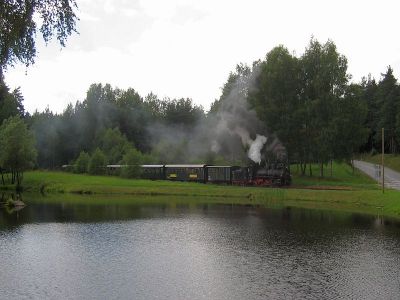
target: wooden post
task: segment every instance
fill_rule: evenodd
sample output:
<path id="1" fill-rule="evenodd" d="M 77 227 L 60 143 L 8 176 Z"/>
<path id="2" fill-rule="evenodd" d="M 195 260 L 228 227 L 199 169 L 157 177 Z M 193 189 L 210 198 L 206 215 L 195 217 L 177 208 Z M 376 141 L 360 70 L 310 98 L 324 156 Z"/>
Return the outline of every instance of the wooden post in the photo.
<path id="1" fill-rule="evenodd" d="M 382 192 L 384 193 L 385 188 L 384 185 L 384 175 L 385 177 L 384 168 L 384 128 L 382 128 L 382 152 L 381 156 L 382 168 Z"/>

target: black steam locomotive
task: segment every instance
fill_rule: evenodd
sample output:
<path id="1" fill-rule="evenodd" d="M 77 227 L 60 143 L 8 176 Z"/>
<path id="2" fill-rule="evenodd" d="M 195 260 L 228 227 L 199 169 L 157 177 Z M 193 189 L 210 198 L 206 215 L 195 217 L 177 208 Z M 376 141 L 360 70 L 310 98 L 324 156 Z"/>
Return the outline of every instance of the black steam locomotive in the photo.
<path id="1" fill-rule="evenodd" d="M 291 184 L 291 176 L 286 164 L 282 163 L 271 164 L 269 167 L 251 166 L 244 167 L 234 166 L 223 166 L 205 165 L 201 164 L 195 165 L 142 165 L 141 179 L 164 180 L 185 181 L 207 183 L 212 183 L 227 184 L 245 186 L 282 186 Z M 116 170 L 125 166 L 117 165 L 107 165 L 110 175 Z"/>
<path id="2" fill-rule="evenodd" d="M 232 184 L 245 186 L 249 185 L 256 186 L 287 186 L 291 184 L 291 177 L 290 172 L 286 165 L 282 163 L 278 163 L 267 167 L 253 166 L 245 167 L 241 167 L 237 169 L 232 172 Z"/>

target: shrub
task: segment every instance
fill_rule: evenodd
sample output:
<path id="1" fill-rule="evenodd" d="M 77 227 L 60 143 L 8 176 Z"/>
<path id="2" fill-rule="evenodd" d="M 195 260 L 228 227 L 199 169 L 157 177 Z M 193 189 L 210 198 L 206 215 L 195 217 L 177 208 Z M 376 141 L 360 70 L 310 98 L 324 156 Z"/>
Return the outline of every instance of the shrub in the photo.
<path id="1" fill-rule="evenodd" d="M 106 170 L 106 158 L 103 152 L 98 148 L 97 148 L 92 155 L 89 162 L 88 169 L 89 174 L 98 175 L 100 175 L 105 174 Z"/>
<path id="2" fill-rule="evenodd" d="M 88 167 L 90 159 L 90 158 L 89 154 L 84 151 L 81 151 L 79 156 L 76 161 L 74 167 L 74 173 L 87 173 L 88 171 Z"/>
<path id="3" fill-rule="evenodd" d="M 127 178 L 139 178 L 141 174 L 141 169 L 140 165 L 142 164 L 143 160 L 143 154 L 137 150 L 133 148 L 133 149 L 128 150 L 124 156 L 123 157 L 123 162 L 124 166 L 121 170 L 121 176 Z"/>

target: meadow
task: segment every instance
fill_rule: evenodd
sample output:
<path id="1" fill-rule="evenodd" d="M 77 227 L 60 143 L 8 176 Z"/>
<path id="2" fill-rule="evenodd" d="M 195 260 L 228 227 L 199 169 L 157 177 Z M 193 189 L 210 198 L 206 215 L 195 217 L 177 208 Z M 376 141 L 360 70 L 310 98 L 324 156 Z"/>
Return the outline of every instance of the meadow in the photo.
<path id="1" fill-rule="evenodd" d="M 282 207 L 286 206 L 315 209 L 363 213 L 400 218 L 400 191 L 388 190 L 383 194 L 378 185 L 371 179 L 346 164 L 334 163 L 331 177 L 328 169 L 325 178 L 303 176 L 298 175 L 297 168 L 292 166 L 293 184 L 287 188 L 246 187 L 183 182 L 142 180 L 136 179 L 125 179 L 113 176 L 96 176 L 50 171 L 35 171 L 27 172 L 24 177 L 24 189 L 26 193 L 35 194 L 41 191 L 53 198 L 65 201 L 86 201 L 96 203 L 114 201 L 145 203 L 207 203 L 241 205 L 262 205 L 270 207 Z M 316 165 L 313 173 L 318 174 Z"/>

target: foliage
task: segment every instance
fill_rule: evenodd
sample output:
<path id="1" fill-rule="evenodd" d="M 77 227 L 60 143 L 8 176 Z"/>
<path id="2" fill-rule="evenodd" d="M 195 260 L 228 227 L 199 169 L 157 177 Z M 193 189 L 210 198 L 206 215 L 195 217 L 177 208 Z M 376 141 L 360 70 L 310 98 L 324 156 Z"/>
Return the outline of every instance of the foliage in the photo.
<path id="1" fill-rule="evenodd" d="M 176 157 L 182 154 L 181 146 L 174 148 L 174 138 L 170 133 L 175 132 L 183 132 L 188 135 L 204 117 L 204 113 L 201 107 L 196 105 L 189 99 L 158 99 L 156 95 L 150 94 L 143 99 L 134 89 L 122 90 L 117 88 L 113 88 L 109 85 L 95 84 L 91 85 L 83 102 L 78 102 L 74 105 L 70 104 L 62 114 L 55 114 L 47 109 L 43 112 L 36 112 L 27 120 L 37 137 L 38 159 L 39 166 L 45 168 L 56 168 L 77 158 L 81 151 L 92 152 L 97 148 L 101 149 L 107 157 L 107 161 L 112 164 L 119 164 L 124 154 L 133 146 L 143 153 L 150 155 L 155 147 L 161 140 L 172 145 L 168 153 Z M 159 158 L 154 156 L 155 150 L 150 157 L 146 157 L 147 161 L 158 162 Z M 169 129 L 170 135 L 166 134 Z M 161 148 L 162 153 L 166 152 Z"/>
<path id="2" fill-rule="evenodd" d="M 74 167 L 74 173 L 87 173 L 88 171 L 88 169 L 90 158 L 89 154 L 82 150 L 79 156 L 75 162 Z"/>
<path id="3" fill-rule="evenodd" d="M 359 147 L 365 142 L 368 136 L 368 129 L 363 126 L 367 115 L 367 108 L 365 104 L 362 100 L 362 88 L 358 85 L 353 84 L 346 88 L 344 97 L 337 103 L 336 112 L 332 123 L 333 129 L 333 145 L 331 146 L 333 150 L 333 157 L 349 162 L 358 151 Z"/>
<path id="4" fill-rule="evenodd" d="M 124 155 L 123 160 L 123 167 L 121 171 L 121 176 L 125 178 L 139 178 L 141 173 L 141 168 L 140 166 L 143 162 L 143 157 L 141 153 L 137 150 L 133 148 L 132 148 Z"/>
<path id="5" fill-rule="evenodd" d="M 390 66 L 380 81 L 369 77 L 358 83 L 349 83 L 350 76 L 347 72 L 347 58 L 338 52 L 335 44 L 330 40 L 323 44 L 312 38 L 303 55 L 297 56 L 281 45 L 271 50 L 263 60 L 254 62 L 252 67 L 240 64 L 231 72 L 222 88 L 221 96 L 212 105 L 207 114 L 189 98 L 170 99 L 166 98 L 160 99 L 153 92 L 143 97 L 135 90 L 131 88 L 124 90 L 112 87 L 108 84 L 91 84 L 84 100 L 68 106 L 62 114 L 56 114 L 48 110 L 24 117 L 37 138 L 38 164 L 40 168 L 56 168 L 78 158 L 82 150 L 92 154 L 96 148 L 101 150 L 110 164 L 122 164 L 124 155 L 134 148 L 141 153 L 144 163 L 192 163 L 196 162 L 242 164 L 248 163 L 246 153 L 248 146 L 244 146 L 234 127 L 239 121 L 235 119 L 229 131 L 219 131 L 217 124 L 223 116 L 220 112 L 238 99 L 245 99 L 242 110 L 252 109 L 251 118 L 244 118 L 251 128 L 250 137 L 254 139 L 255 134 L 260 132 L 269 136 L 270 142 L 276 138 L 287 149 L 289 160 L 300 163 L 302 174 L 316 172 L 311 164 L 320 164 L 320 177 L 324 176 L 325 165 L 332 159 L 340 161 L 349 161 L 356 152 L 380 152 L 381 127 L 385 127 L 385 152 L 400 153 L 400 88 Z M 23 115 L 22 96 L 0 90 L 0 117 L 15 114 Z M 212 146 L 216 139 L 219 152 Z M 266 157 L 269 150 L 267 145 L 263 150 Z"/>
<path id="6" fill-rule="evenodd" d="M 76 139 L 71 139 L 67 141 L 61 138 L 59 134 L 59 128 L 61 123 L 53 113 L 48 108 L 42 113 L 35 112 L 28 121 L 32 130 L 35 134 L 36 140 L 36 145 L 38 153 L 38 157 L 37 159 L 39 167 L 44 168 L 55 168 L 64 164 L 67 164 L 72 158 L 67 160 L 59 161 L 58 157 L 64 155 L 66 149 L 73 144 Z M 65 130 L 66 134 L 69 131 Z"/>
<path id="7" fill-rule="evenodd" d="M 33 64 L 36 53 L 36 49 L 35 40 L 38 28 L 42 35 L 45 42 L 49 42 L 54 35 L 63 47 L 68 36 L 75 31 L 77 17 L 74 10 L 77 8 L 75 0 L 61 0 L 57 1 L 49 0 L 23 1 L 4 0 L 0 2 L 0 76 L 2 69 L 19 61 L 27 65 Z"/>
<path id="8" fill-rule="evenodd" d="M 37 154 L 35 147 L 35 141 L 32 132 L 28 130 L 27 125 L 17 116 L 11 117 L 4 121 L 0 128 L 0 166 L 11 171 L 12 175 L 12 184 L 16 183 L 18 188 L 20 186 L 23 178 L 23 173 L 25 170 L 33 167 L 35 163 Z"/>
<path id="9" fill-rule="evenodd" d="M 176 141 L 175 143 L 172 141 L 160 141 L 159 143 L 155 144 L 151 153 L 153 156 L 158 158 L 157 162 L 160 163 L 165 164 L 178 163 L 182 161 L 187 161 L 188 157 L 185 157 L 184 152 L 186 145 L 187 141 L 184 140 L 180 142 Z"/>
<path id="10" fill-rule="evenodd" d="M 125 135 L 121 134 L 120 130 L 117 128 L 112 129 L 108 128 L 101 135 L 97 144 L 102 150 L 107 157 L 107 161 L 111 164 L 119 164 L 121 161 L 123 156 L 127 151 L 133 147 L 129 142 Z"/>
<path id="11" fill-rule="evenodd" d="M 290 54 L 288 50 L 283 46 L 279 46 L 270 51 L 267 55 L 265 61 L 260 64 L 260 73 L 255 82 L 256 88 L 254 92 L 250 93 L 249 101 L 256 110 L 260 119 L 264 121 L 269 129 L 276 133 L 280 140 L 286 147 L 288 152 L 292 158 L 300 157 L 304 154 L 300 151 L 304 146 L 305 139 L 304 122 L 304 108 L 298 100 L 300 88 L 299 74 L 300 70 L 298 59 Z"/>
<path id="12" fill-rule="evenodd" d="M 165 101 L 164 117 L 166 124 L 176 124 L 184 126 L 192 126 L 198 122 L 203 116 L 204 118 L 204 113 L 202 107 L 197 106 L 193 104 L 192 100 L 188 98 L 183 98 L 179 99 L 174 99 L 170 101 Z"/>
<path id="13" fill-rule="evenodd" d="M 382 79 L 377 83 L 369 77 L 363 80 L 361 84 L 363 91 L 362 97 L 367 104 L 368 111 L 365 126 L 368 131 L 368 139 L 364 144 L 361 149 L 362 152 L 372 152 L 381 151 L 382 128 L 384 128 L 385 134 L 385 153 L 399 153 L 400 147 L 400 88 L 396 78 L 394 76 L 393 69 L 389 66 L 385 74 L 382 74 Z"/>
<path id="14" fill-rule="evenodd" d="M 88 169 L 89 174 L 95 175 L 99 175 L 107 173 L 106 172 L 106 157 L 103 152 L 98 148 L 97 148 L 92 155 L 89 162 Z"/>
<path id="15" fill-rule="evenodd" d="M 255 81 L 256 89 L 250 92 L 249 100 L 268 128 L 275 132 L 286 148 L 290 160 L 300 162 L 302 174 L 306 172 L 306 166 L 315 163 L 320 163 L 320 175 L 323 176 L 323 166 L 332 159 L 344 159 L 349 160 L 366 138 L 363 130 L 366 114 L 361 98 L 361 89 L 353 85 L 348 86 L 347 62 L 346 58 L 337 52 L 336 46 L 332 41 L 322 44 L 312 38 L 304 54 L 298 58 L 290 54 L 288 50 L 282 46 L 277 47 L 268 53 L 265 60 L 260 65 L 260 74 Z M 357 117 L 352 116 L 357 110 Z M 310 167 L 310 176 L 313 169 Z"/>
<path id="16" fill-rule="evenodd" d="M 22 103 L 23 101 L 23 97 L 21 93 L 19 88 L 10 93 L 9 89 L 0 77 L 0 125 L 6 119 L 12 116 L 17 116 L 24 117 L 25 115 L 24 107 Z"/>
<path id="17" fill-rule="evenodd" d="M 377 134 L 379 118 L 379 113 L 377 97 L 377 92 L 378 86 L 375 80 L 370 75 L 366 78 L 363 78 L 360 86 L 362 90 L 361 100 L 364 104 L 367 109 L 367 113 L 366 118 L 363 124 L 368 133 L 368 137 L 364 143 L 360 148 L 360 152 L 376 152 L 376 149 L 380 148 L 377 142 Z"/>
<path id="18" fill-rule="evenodd" d="M 386 74 L 384 74 L 382 80 L 379 82 L 378 87 L 376 94 L 377 105 L 379 109 L 376 139 L 378 144 L 381 140 L 381 128 L 385 128 L 385 135 L 387 151 L 391 153 L 397 152 L 397 148 L 400 143 L 396 135 L 397 131 L 396 127 L 397 117 L 400 111 L 400 91 L 399 87 L 397 83 L 397 79 L 394 77 L 392 68 L 388 67 Z"/>

